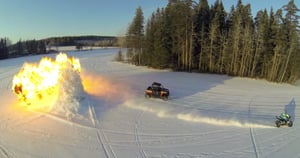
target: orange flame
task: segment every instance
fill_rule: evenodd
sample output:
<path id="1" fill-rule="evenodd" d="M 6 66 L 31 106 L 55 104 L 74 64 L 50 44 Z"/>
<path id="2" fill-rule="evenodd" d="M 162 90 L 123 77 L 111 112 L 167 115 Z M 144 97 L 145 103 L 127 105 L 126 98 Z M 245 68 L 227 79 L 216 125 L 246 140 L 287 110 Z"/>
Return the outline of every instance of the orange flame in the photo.
<path id="1" fill-rule="evenodd" d="M 14 77 L 12 83 L 12 91 L 17 95 L 20 100 L 30 104 L 34 102 L 44 100 L 50 100 L 54 101 L 52 97 L 58 96 L 59 90 L 59 86 L 58 84 L 59 80 L 63 80 L 63 75 L 61 74 L 64 69 L 70 68 L 76 71 L 80 72 L 81 68 L 79 60 L 73 57 L 69 57 L 64 53 L 59 53 L 55 60 L 51 58 L 47 57 L 43 57 L 39 63 L 25 63 L 22 68 Z"/>
<path id="2" fill-rule="evenodd" d="M 117 91 L 119 91 L 112 86 L 113 84 L 109 82 L 110 81 L 98 75 L 86 72 L 83 72 L 82 76 L 81 77 L 84 90 L 86 93 L 94 96 L 107 98 L 111 98 L 112 95 L 117 94 Z"/>
<path id="3" fill-rule="evenodd" d="M 121 83 L 115 82 L 113 81 L 108 78 L 103 77 L 99 75 L 84 71 L 81 74 L 82 83 L 84 90 L 87 94 L 103 98 L 104 99 L 112 101 L 121 101 L 130 96 L 126 93 L 129 92 L 129 87 Z"/>

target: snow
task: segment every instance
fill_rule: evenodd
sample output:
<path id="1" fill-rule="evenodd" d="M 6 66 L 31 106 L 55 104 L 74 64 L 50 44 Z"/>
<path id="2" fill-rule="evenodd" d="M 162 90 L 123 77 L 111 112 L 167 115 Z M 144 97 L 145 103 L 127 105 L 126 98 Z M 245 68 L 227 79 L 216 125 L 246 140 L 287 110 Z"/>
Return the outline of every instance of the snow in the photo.
<path id="1" fill-rule="evenodd" d="M 83 69 L 80 76 L 67 72 L 68 79 L 61 83 L 61 93 L 52 110 L 48 112 L 30 109 L 30 105 L 22 106 L 11 90 L 11 82 L 13 77 L 20 69 L 24 62 L 38 62 L 43 56 L 33 56 L 4 60 L 0 60 L 0 151 L 0 157 L 8 158 L 67 157 L 84 157 L 131 158 L 135 157 L 144 158 L 198 158 L 202 157 L 211 158 L 233 158 L 294 157 L 300 157 L 299 109 L 297 106 L 300 99 L 300 86 L 271 83 L 267 81 L 219 75 L 178 72 L 173 72 L 166 70 L 158 70 L 115 62 L 112 60 L 120 49 L 114 48 L 107 49 L 96 49 L 85 51 L 70 51 L 66 54 L 79 58 Z M 170 100 L 166 101 L 144 97 L 144 90 L 155 81 L 161 83 L 170 90 Z M 291 115 L 295 125 L 291 128 L 284 126 L 279 128 L 275 128 L 275 116 L 286 110 Z M 86 81 L 90 83 L 89 94 L 83 90 L 81 81 Z M 48 55 L 54 58 L 56 54 Z"/>

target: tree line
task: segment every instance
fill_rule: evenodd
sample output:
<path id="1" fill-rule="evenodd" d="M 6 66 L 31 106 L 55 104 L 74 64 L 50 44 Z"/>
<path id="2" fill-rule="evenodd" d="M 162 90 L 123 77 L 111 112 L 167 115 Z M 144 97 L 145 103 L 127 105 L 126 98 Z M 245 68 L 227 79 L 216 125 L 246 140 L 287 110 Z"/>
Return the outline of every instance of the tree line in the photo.
<path id="1" fill-rule="evenodd" d="M 45 42 L 44 42 L 41 40 L 29 40 L 23 41 L 19 40 L 17 43 L 13 44 L 11 44 L 11 41 L 7 38 L 0 38 L 0 59 L 4 59 L 9 58 L 23 56 L 35 54 L 43 54 L 47 53 Z"/>
<path id="2" fill-rule="evenodd" d="M 64 37 L 53 37 L 45 39 L 37 40 L 26 40 L 24 41 L 20 40 L 14 44 L 11 44 L 11 41 L 7 38 L 0 38 L 0 59 L 4 59 L 9 58 L 29 55 L 36 54 L 44 54 L 52 52 L 56 52 L 56 48 L 60 46 L 75 46 L 79 51 L 82 47 L 93 46 L 101 46 L 103 47 L 118 46 L 118 42 L 116 37 L 110 36 L 68 36 Z"/>
<path id="3" fill-rule="evenodd" d="M 9 39 L 7 38 L 0 38 L 0 59 L 3 59 L 8 58 L 9 54 L 8 52 L 10 51 L 8 51 Z"/>
<path id="4" fill-rule="evenodd" d="M 144 19 L 141 7 L 137 7 L 135 15 L 127 30 L 125 43 L 128 50 L 127 57 L 131 63 L 138 65 L 142 65 L 160 69 L 169 68 L 180 71 L 214 73 L 245 77 L 260 78 L 275 82 L 282 82 L 295 83 L 300 77 L 300 38 L 298 9 L 293 0 L 291 0 L 281 8 L 275 11 L 271 7 L 270 12 L 266 9 L 258 11 L 255 17 L 252 16 L 250 4 L 243 4 L 242 0 L 238 0 L 236 5 L 232 6 L 230 11 L 226 12 L 221 0 L 217 0 L 210 7 L 207 0 L 201 0 L 197 3 L 191 0 L 170 0 L 165 8 L 159 8 L 151 15 L 144 26 Z"/>
<path id="5" fill-rule="evenodd" d="M 53 37 L 42 40 L 45 41 L 47 46 L 73 46 L 77 45 L 86 46 L 107 46 L 105 47 L 112 46 L 117 46 L 117 38 L 113 36 L 94 36 L 91 35 L 87 36 L 73 36 L 57 37 Z"/>

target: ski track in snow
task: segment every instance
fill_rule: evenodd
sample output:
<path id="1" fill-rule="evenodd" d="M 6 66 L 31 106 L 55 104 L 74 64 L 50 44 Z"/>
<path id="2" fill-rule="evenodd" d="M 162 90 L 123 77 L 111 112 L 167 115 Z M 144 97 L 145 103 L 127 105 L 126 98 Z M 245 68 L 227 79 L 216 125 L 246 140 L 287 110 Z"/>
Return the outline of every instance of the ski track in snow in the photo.
<path id="1" fill-rule="evenodd" d="M 117 158 L 116 154 L 115 153 L 107 139 L 105 133 L 102 128 L 101 125 L 101 124 L 97 118 L 97 116 L 93 105 L 91 104 L 90 103 L 88 96 L 87 97 L 89 104 L 89 111 L 91 120 L 93 124 L 96 129 L 96 132 L 98 140 L 102 147 L 105 153 L 105 156 L 108 158 Z"/>
<path id="2" fill-rule="evenodd" d="M 102 146 L 108 158 L 112 155 L 116 155 L 112 149 L 110 145 L 107 145 L 107 139 L 104 138 L 104 133 L 110 133 L 122 135 L 130 135 L 135 136 L 136 140 L 135 139 L 136 143 L 139 147 L 140 153 L 142 157 L 147 157 L 146 152 L 145 152 L 141 143 L 140 137 L 143 136 L 157 138 L 152 140 L 143 140 L 143 143 L 148 144 L 148 146 L 153 143 L 157 143 L 157 139 L 163 140 L 158 144 L 156 144 L 158 148 L 186 146 L 184 145 L 191 144 L 196 143 L 196 139 L 200 141 L 203 137 L 210 135 L 214 135 L 220 133 L 226 133 L 231 131 L 224 130 L 214 131 L 203 133 L 189 133 L 177 134 L 143 133 L 138 132 L 138 126 L 140 123 L 141 116 L 143 115 L 144 111 L 141 111 L 137 117 L 136 121 L 135 129 L 135 133 L 128 133 L 116 131 L 106 130 L 99 127 L 99 123 L 96 116 L 95 111 L 91 105 L 89 111 L 91 117 L 91 121 L 94 127 L 85 126 L 57 116 L 50 114 L 46 113 L 42 115 L 60 122 L 65 123 L 70 125 L 74 125 L 80 128 L 96 130 L 97 132 L 97 137 L 101 146 Z M 219 144 L 219 139 L 212 139 L 206 144 Z M 231 135 L 227 137 L 223 137 L 223 140 L 229 140 L 241 134 L 237 134 L 235 135 Z M 120 144 L 109 144 L 116 146 L 122 146 L 121 144 L 125 143 L 127 147 L 130 146 L 130 142 L 123 142 Z M 173 142 L 174 145 L 171 145 L 170 142 Z M 131 145 L 134 147 L 136 146 L 133 144 Z M 36 120 L 37 118 L 33 119 L 31 120 Z M 175 146 L 174 142 L 177 142 Z M 25 122 L 30 122 L 29 120 Z M 103 133 L 100 132 L 103 131 Z"/>
<path id="3" fill-rule="evenodd" d="M 256 158 L 259 158 L 259 153 L 256 140 L 255 136 L 255 132 L 253 128 L 250 128 L 250 131 L 251 141 L 253 145 L 254 151 Z"/>
<path id="4" fill-rule="evenodd" d="M 75 122 L 60 116 L 54 114 L 42 112 L 35 111 L 31 111 L 40 115 L 39 118 L 44 117 L 46 117 L 58 122 L 67 124 L 73 126 L 75 126 L 79 128 L 88 129 L 95 129 L 97 128 L 86 125 Z M 33 121 L 37 119 L 36 117 L 32 119 Z M 25 122 L 29 122 L 31 121 L 27 121 Z"/>
<path id="5" fill-rule="evenodd" d="M 0 145 L 0 154 L 1 152 L 0 157 L 9 158 L 13 158 L 13 156 L 11 156 L 11 155 L 7 149 L 2 145 Z M 2 155 L 2 156 L 1 157 L 1 155 Z"/>
<path id="6" fill-rule="evenodd" d="M 254 130 L 251 126 L 250 129 L 250 133 L 251 141 L 253 145 L 254 151 L 256 158 L 259 158 L 259 153 L 257 144 L 255 136 L 255 128 Z M 255 97 L 252 97 L 249 103 L 248 110 L 248 117 L 250 117 L 251 113 L 251 105 L 253 101 L 253 98 Z"/>
<path id="7" fill-rule="evenodd" d="M 0 84 L 0 88 L 3 89 L 5 88 L 2 86 L 7 86 L 5 87 L 7 91 L 10 91 L 11 89 L 11 84 L 12 76 L 15 72 L 17 69 L 15 68 L 11 70 L 9 70 L 6 72 L 4 72 L 0 73 L 0 82 L 7 83 L 5 84 Z"/>
<path id="8" fill-rule="evenodd" d="M 139 127 L 139 123 L 140 125 L 141 118 L 144 113 L 144 111 L 141 111 L 136 118 L 135 125 L 135 137 L 137 145 L 138 145 L 140 154 L 142 158 L 147 158 L 146 152 L 144 150 L 142 144 L 140 140 Z"/>
<path id="9" fill-rule="evenodd" d="M 293 126 L 292 129 L 288 130 L 289 131 L 284 132 L 276 137 L 274 136 L 272 140 L 274 140 L 275 139 L 281 142 L 278 144 L 276 144 L 276 147 L 271 149 L 270 153 L 264 157 L 285 157 L 290 154 L 293 153 L 295 157 L 299 158 L 298 157 L 300 156 L 296 156 L 299 152 L 299 145 L 297 145 L 300 141 L 300 136 L 296 134 L 299 133 L 300 127 L 297 127 Z M 289 136 L 292 136 L 287 139 L 285 139 Z M 288 127 L 282 127 L 285 128 L 290 128 Z M 271 139 L 269 139 L 270 140 L 271 142 Z M 283 151 L 285 152 L 280 152 Z"/>

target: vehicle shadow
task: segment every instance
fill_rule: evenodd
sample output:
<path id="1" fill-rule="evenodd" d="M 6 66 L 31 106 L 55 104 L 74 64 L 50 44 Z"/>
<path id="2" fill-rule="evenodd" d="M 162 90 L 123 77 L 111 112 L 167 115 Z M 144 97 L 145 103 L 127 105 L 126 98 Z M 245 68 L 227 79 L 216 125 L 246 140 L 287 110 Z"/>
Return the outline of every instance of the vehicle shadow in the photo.
<path id="1" fill-rule="evenodd" d="M 294 97 L 286 106 L 285 104 L 284 112 L 289 114 L 291 116 L 293 123 L 295 120 L 295 115 L 296 103 Z"/>

